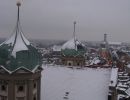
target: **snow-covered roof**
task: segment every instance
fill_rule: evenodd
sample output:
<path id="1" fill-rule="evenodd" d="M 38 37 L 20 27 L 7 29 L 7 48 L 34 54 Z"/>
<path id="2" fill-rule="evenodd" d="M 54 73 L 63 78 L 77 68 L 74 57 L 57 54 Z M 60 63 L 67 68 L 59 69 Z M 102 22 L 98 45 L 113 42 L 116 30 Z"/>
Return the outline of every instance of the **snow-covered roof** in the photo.
<path id="1" fill-rule="evenodd" d="M 109 41 L 109 43 L 108 41 L 109 45 L 121 45 L 123 43 L 121 42 L 115 42 Z"/>
<path id="2" fill-rule="evenodd" d="M 16 57 L 16 52 L 24 50 L 29 50 L 27 46 L 28 45 L 30 45 L 30 42 L 28 41 L 27 40 L 23 35 L 21 32 L 18 34 L 17 33 L 16 41 L 14 45 L 14 47 L 12 53 L 13 56 Z"/>
<path id="3" fill-rule="evenodd" d="M 90 68 L 82 69 L 72 69 L 63 67 L 51 66 L 46 66 L 42 72 L 42 73 L 44 77 L 42 77 L 41 82 L 41 100 L 108 100 L 109 85 L 110 75 L 110 69 L 94 69 Z"/>
<path id="4" fill-rule="evenodd" d="M 100 63 L 101 61 L 101 59 L 100 61 L 98 57 L 95 57 L 90 63 L 90 65 L 94 65 Z"/>
<path id="5" fill-rule="evenodd" d="M 61 51 L 61 46 L 57 45 L 54 45 L 52 48 L 53 51 Z"/>
<path id="6" fill-rule="evenodd" d="M 111 73 L 110 83 L 109 86 L 114 87 L 117 85 L 118 73 L 118 68 L 112 68 Z"/>
<path id="7" fill-rule="evenodd" d="M 127 67 L 130 68 L 130 64 L 128 64 Z"/>
<path id="8" fill-rule="evenodd" d="M 81 42 L 74 38 L 72 38 L 72 39 L 68 41 L 64 44 L 63 43 L 62 49 L 76 49 L 77 51 L 77 45 L 81 45 L 84 46 Z"/>
<path id="9" fill-rule="evenodd" d="M 130 88 L 129 88 L 124 92 L 128 93 L 126 94 L 130 96 Z"/>
<path id="10" fill-rule="evenodd" d="M 119 58 L 119 57 L 116 51 L 114 50 L 113 49 L 112 53 L 118 60 Z"/>
<path id="11" fill-rule="evenodd" d="M 12 72 L 21 67 L 21 66 L 26 68 L 31 71 L 33 71 L 34 68 L 36 68 L 36 66 L 41 66 L 42 62 L 41 54 L 38 51 L 35 47 L 31 45 L 31 44 L 26 38 L 23 33 L 20 23 L 19 14 L 19 6 L 21 5 L 17 5 L 18 7 L 18 13 L 16 26 L 14 31 L 10 38 L 8 39 L 0 45 L 0 65 L 1 65 L 7 69 L 8 70 Z"/>
<path id="12" fill-rule="evenodd" d="M 14 32 L 11 37 L 8 38 L 10 39 L 8 39 L 0 45 L 1 46 L 5 44 L 8 44 L 6 45 L 10 46 L 14 48 L 11 48 L 11 55 L 15 57 L 16 57 L 16 53 L 19 51 L 25 50 L 29 50 L 28 47 L 28 45 L 32 45 L 31 44 L 26 38 L 23 33 L 21 29 L 20 22 L 18 19 L 17 25 Z"/>

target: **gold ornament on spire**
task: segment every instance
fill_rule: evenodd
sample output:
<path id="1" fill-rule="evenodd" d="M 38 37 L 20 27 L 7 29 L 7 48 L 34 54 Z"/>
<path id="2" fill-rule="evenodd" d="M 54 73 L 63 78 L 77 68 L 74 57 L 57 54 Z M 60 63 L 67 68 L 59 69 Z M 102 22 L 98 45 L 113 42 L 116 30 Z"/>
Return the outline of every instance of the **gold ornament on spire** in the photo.
<path id="1" fill-rule="evenodd" d="M 21 0 L 17 0 L 17 4 L 16 2 L 17 6 L 21 6 Z"/>

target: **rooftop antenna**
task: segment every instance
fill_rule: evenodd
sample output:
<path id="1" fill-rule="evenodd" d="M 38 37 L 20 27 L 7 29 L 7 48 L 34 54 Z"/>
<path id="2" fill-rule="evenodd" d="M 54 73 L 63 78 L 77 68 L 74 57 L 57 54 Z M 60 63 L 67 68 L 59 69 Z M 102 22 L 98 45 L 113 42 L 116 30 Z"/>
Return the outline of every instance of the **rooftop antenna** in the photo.
<path id="1" fill-rule="evenodd" d="M 76 40 L 75 31 L 76 21 L 73 22 L 74 26 L 73 36 L 74 38 L 75 48 L 77 51 L 76 46 Z"/>

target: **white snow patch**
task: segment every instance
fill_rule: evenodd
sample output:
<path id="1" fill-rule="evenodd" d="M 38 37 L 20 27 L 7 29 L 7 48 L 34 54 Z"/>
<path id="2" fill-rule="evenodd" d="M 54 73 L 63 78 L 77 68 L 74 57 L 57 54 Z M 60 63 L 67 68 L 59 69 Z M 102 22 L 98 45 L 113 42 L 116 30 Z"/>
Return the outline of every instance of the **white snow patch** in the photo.
<path id="1" fill-rule="evenodd" d="M 109 86 L 115 87 L 117 83 L 118 75 L 118 68 L 112 68 L 111 75 L 110 83 Z"/>
<path id="2" fill-rule="evenodd" d="M 126 91 L 126 92 L 130 97 L 130 89 L 129 87 Z"/>
<path id="3" fill-rule="evenodd" d="M 26 44 L 26 45 L 30 45 L 30 41 L 29 43 L 28 38 L 27 40 L 22 32 L 21 35 L 23 39 Z"/>
<path id="4" fill-rule="evenodd" d="M 72 38 L 72 39 L 66 42 L 62 47 L 62 49 L 78 49 L 76 48 L 75 47 L 75 42 L 77 46 L 79 44 L 84 45 L 76 39 Z"/>
<path id="5" fill-rule="evenodd" d="M 78 69 L 80 70 L 75 69 L 71 69 L 62 67 L 58 67 L 52 66 L 54 67 L 45 67 L 43 71 L 42 70 L 42 75 L 41 96 L 41 100 L 108 100 L 109 85 L 110 77 L 110 69 L 93 69 L 89 68 L 82 70 L 84 69 Z"/>
<path id="6" fill-rule="evenodd" d="M 9 45 L 13 46 L 16 34 L 13 34 L 10 38 L 3 43 L 4 44 L 11 44 Z"/>
<path id="7" fill-rule="evenodd" d="M 108 41 L 109 45 L 121 45 L 123 43 L 121 42 L 115 42 L 109 41 L 109 43 Z"/>
<path id="8" fill-rule="evenodd" d="M 24 50 L 28 50 L 28 49 L 23 40 L 22 39 L 22 35 L 21 37 L 22 32 L 21 35 L 19 32 L 17 35 L 16 42 L 13 49 L 12 54 L 15 58 L 16 56 L 16 52 Z"/>
<path id="9" fill-rule="evenodd" d="M 61 46 L 57 45 L 54 45 L 52 48 L 53 51 L 61 51 Z"/>
<path id="10" fill-rule="evenodd" d="M 130 68 L 130 64 L 128 64 L 127 67 Z"/>
<path id="11" fill-rule="evenodd" d="M 101 62 L 98 57 L 95 57 L 90 63 L 90 65 L 94 65 L 100 63 Z"/>

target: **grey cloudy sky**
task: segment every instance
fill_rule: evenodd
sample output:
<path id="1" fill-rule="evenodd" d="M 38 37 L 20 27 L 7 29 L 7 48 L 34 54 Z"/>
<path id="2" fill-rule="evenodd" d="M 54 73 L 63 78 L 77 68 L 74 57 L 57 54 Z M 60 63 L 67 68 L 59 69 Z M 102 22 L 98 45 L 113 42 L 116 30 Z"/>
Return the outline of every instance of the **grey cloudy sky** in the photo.
<path id="1" fill-rule="evenodd" d="M 83 40 L 98 41 L 103 40 L 103 34 L 106 33 L 108 34 L 108 40 L 113 41 L 129 41 L 130 43 L 130 0 L 23 0 L 23 3 L 21 7 L 21 22 L 23 30 L 25 34 L 28 38 L 47 39 L 60 39 L 58 40 L 64 39 L 68 40 L 72 37 L 73 29 L 73 21 L 77 20 L 76 29 L 76 34 L 79 40 Z M 15 5 L 16 1 L 17 0 L 1 0 L 0 5 L 0 37 L 9 37 L 13 30 L 15 25 L 16 19 L 16 15 L 17 9 Z"/>

